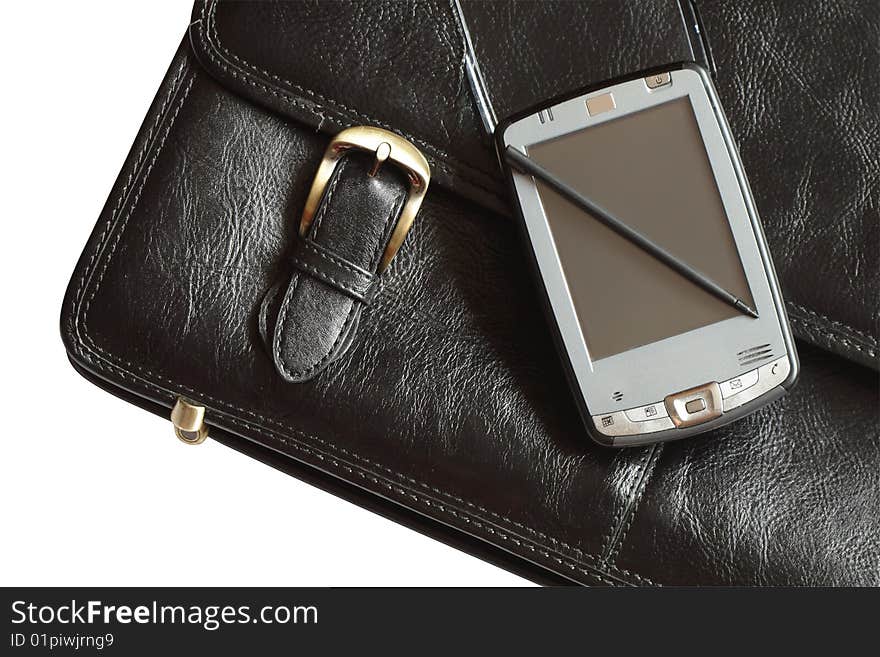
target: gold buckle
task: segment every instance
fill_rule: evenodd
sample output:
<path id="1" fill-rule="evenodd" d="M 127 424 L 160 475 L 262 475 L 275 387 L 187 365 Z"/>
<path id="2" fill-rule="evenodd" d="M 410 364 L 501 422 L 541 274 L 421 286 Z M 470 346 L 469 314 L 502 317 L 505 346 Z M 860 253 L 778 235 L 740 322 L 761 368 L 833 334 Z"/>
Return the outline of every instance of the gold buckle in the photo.
<path id="1" fill-rule="evenodd" d="M 378 273 L 383 273 L 400 248 L 415 218 L 425 196 L 430 179 L 430 168 L 422 153 L 408 141 L 394 133 L 378 128 L 362 126 L 345 129 L 337 134 L 327 148 L 312 184 L 302 215 L 299 234 L 304 237 L 312 223 L 327 186 L 338 163 L 345 153 L 351 149 L 355 149 L 374 152 L 376 157 L 372 168 L 368 175 L 374 176 L 385 162 L 389 160 L 405 171 L 410 183 L 409 194 L 380 261 Z"/>

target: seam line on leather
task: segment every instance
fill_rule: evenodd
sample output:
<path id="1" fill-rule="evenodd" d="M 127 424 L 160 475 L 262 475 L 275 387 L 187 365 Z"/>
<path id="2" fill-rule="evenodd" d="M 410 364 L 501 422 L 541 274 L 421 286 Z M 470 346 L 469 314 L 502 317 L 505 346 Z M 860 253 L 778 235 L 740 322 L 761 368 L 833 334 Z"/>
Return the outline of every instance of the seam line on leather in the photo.
<path id="1" fill-rule="evenodd" d="M 299 288 L 302 277 L 299 273 L 295 273 L 282 299 L 282 306 L 278 316 L 273 338 L 273 353 L 275 361 L 283 373 L 290 379 L 296 379 L 309 374 L 320 367 L 330 359 L 340 342 L 347 333 L 355 312 L 355 303 L 353 299 L 349 299 L 349 307 L 346 319 L 339 333 L 327 352 L 323 357 L 308 367 L 300 370 L 291 370 L 281 353 L 281 343 L 286 332 L 286 323 L 287 315 L 291 301 Z M 319 230 L 345 166 L 344 160 L 337 169 L 333 180 L 323 200 L 321 209 L 311 230 L 311 238 L 316 238 Z"/>
<path id="2" fill-rule="evenodd" d="M 293 257 L 292 260 L 296 267 L 337 288 L 342 291 L 347 293 L 361 303 L 366 303 L 366 296 L 367 292 L 363 292 L 350 286 L 344 282 L 337 279 L 329 275 L 310 264 L 297 257 Z"/>
<path id="3" fill-rule="evenodd" d="M 495 529 L 494 522 L 473 513 L 454 508 L 449 503 L 436 501 L 382 476 L 373 474 L 357 465 L 348 463 L 314 447 L 304 446 L 291 437 L 257 423 L 253 423 L 220 410 L 211 409 L 215 414 L 225 418 L 231 425 L 255 431 L 262 437 L 272 437 L 286 446 L 326 463 L 351 475 L 355 475 L 411 500 L 437 509 L 442 513 L 458 518 L 469 526 L 474 526 L 506 542 L 528 550 L 570 570 L 581 573 L 599 582 L 613 586 L 644 584 L 655 586 L 660 585 L 636 573 L 617 568 L 610 564 L 604 569 L 599 569 L 588 562 L 576 559 L 532 539 L 527 539 L 506 528 Z M 167 398 L 172 401 L 178 393 L 158 386 L 107 360 L 111 355 L 100 356 L 90 345 L 79 343 L 78 355 L 92 367 L 127 379 Z M 195 390 L 169 380 L 138 365 L 126 363 L 183 390 L 199 394 Z M 530 533 L 541 534 L 537 531 L 491 511 L 476 507 Z M 544 537 L 552 542 L 588 557 L 592 556 L 549 536 Z M 298 434 L 323 442 L 319 439 L 267 418 L 262 419 L 291 430 Z M 437 489 L 436 492 L 472 507 L 477 506 Z M 307 460 L 282 451 L 283 456 L 296 459 L 312 467 L 317 467 Z M 560 574 L 553 566 L 539 564 L 543 567 Z M 453 525 L 455 529 L 470 534 L 466 529 Z M 238 409 L 242 412 L 261 417 L 244 409 Z M 522 553 L 514 552 L 518 556 L 528 558 Z M 95 345 L 97 349 L 106 354 L 104 350 Z M 436 521 L 443 522 L 435 517 L 429 516 Z M 633 578 L 636 582 L 629 581 L 626 577 Z M 354 458 L 364 459 L 352 453 Z M 375 464 L 380 468 L 387 469 L 379 464 Z M 414 483 L 427 486 L 421 482 Z"/>
<path id="4" fill-rule="evenodd" d="M 260 67 L 234 53 L 222 44 L 217 26 L 216 15 L 216 10 L 219 5 L 219 0 L 206 0 L 212 4 L 208 14 L 208 22 L 218 49 L 239 63 L 254 71 L 286 85 L 290 90 L 310 95 L 329 105 L 338 107 L 344 111 L 353 113 L 361 117 L 386 127 L 373 117 L 353 107 L 348 106 L 336 99 L 332 99 L 321 93 L 293 82 Z M 402 132 L 406 137 L 422 146 L 433 150 L 443 157 L 456 164 L 474 170 L 492 178 L 493 173 L 462 161 L 439 147 L 421 138 Z"/>
<path id="5" fill-rule="evenodd" d="M 266 85 L 250 80 L 251 74 L 246 72 L 237 73 L 218 59 L 221 52 L 253 71 L 287 86 L 287 94 L 305 93 L 325 103 L 327 107 L 319 105 L 314 101 L 305 101 L 323 110 L 329 110 L 338 114 L 353 114 L 374 124 L 399 133 L 421 146 L 432 154 L 435 160 L 444 160 L 454 164 L 457 169 L 470 171 L 488 179 L 499 182 L 493 173 L 462 161 L 429 142 L 403 131 L 343 103 L 326 97 L 315 90 L 304 87 L 256 66 L 232 52 L 221 43 L 215 19 L 217 0 L 205 0 L 201 11 L 204 18 L 206 9 L 210 6 L 206 19 L 199 22 L 200 39 L 206 47 L 207 56 L 225 72 L 235 78 L 243 78 L 247 84 L 279 96 L 279 92 Z M 468 180 L 464 182 L 478 188 L 506 205 L 507 201 L 497 188 L 492 188 L 483 183 Z M 452 178 L 456 178 L 456 172 L 442 161 L 432 163 Z M 283 99 L 304 109 L 304 107 L 285 94 L 281 93 Z M 211 41 L 209 30 L 213 33 L 216 46 Z M 327 119 L 321 113 L 311 111 L 322 119 Z M 217 54 L 216 58 L 212 52 L 212 48 Z"/>
<path id="6" fill-rule="evenodd" d="M 817 346 L 828 348 L 831 346 L 840 346 L 842 353 L 847 353 L 849 349 L 865 353 L 870 357 L 876 359 L 878 354 L 874 349 L 860 344 L 854 340 L 843 337 L 829 329 L 824 328 L 817 324 L 797 315 L 792 314 L 789 318 L 792 322 L 798 323 L 804 326 L 804 331 L 817 333 L 822 336 L 827 340 L 828 345 L 823 345 L 817 344 Z M 808 336 L 813 340 L 817 340 L 814 336 Z"/>
<path id="7" fill-rule="evenodd" d="M 633 482 L 627 490 L 627 499 L 622 510 L 616 517 L 599 563 L 604 566 L 610 564 L 617 552 L 628 530 L 633 517 L 641 501 L 643 492 L 649 480 L 654 465 L 662 452 L 663 444 L 655 444 L 646 449 L 638 465 L 638 471 L 634 478 Z"/>
<path id="8" fill-rule="evenodd" d="M 640 506 L 645 491 L 651 479 L 652 475 L 663 452 L 664 445 L 662 444 L 656 444 L 646 467 L 642 474 L 640 484 L 625 516 L 625 522 L 617 533 L 617 537 L 609 547 L 604 563 L 609 564 L 615 561 L 623 545 L 634 518 Z"/>
<path id="9" fill-rule="evenodd" d="M 603 535 L 599 553 L 600 562 L 605 560 L 607 554 L 628 502 L 635 485 L 644 469 L 648 456 L 652 451 L 649 446 L 632 450 L 622 450 L 614 460 L 625 460 L 629 476 L 625 477 L 626 483 L 620 503 L 616 505 L 616 510 L 606 531 Z M 637 450 L 639 454 L 638 461 L 629 460 L 631 454 Z"/>
<path id="10" fill-rule="evenodd" d="M 83 331 L 88 337 L 87 322 L 87 315 L 93 301 L 99 289 L 122 237 L 129 220 L 141 197 L 144 187 L 163 148 L 179 113 L 183 107 L 196 78 L 195 72 L 191 77 L 173 114 L 168 121 L 168 125 L 161 139 L 149 164 L 141 177 L 141 181 L 137 192 L 131 203 L 130 208 L 121 221 L 117 234 L 111 246 L 97 280 L 93 291 L 83 306 Z M 111 231 L 106 235 L 109 239 Z"/>
<path id="11" fill-rule="evenodd" d="M 453 508 L 448 503 L 433 501 L 400 484 L 373 474 L 341 459 L 337 461 L 333 456 L 316 448 L 304 446 L 291 437 L 256 423 L 250 422 L 220 410 L 211 409 L 235 426 L 256 431 L 262 436 L 268 435 L 291 448 L 365 479 L 427 506 L 436 508 L 441 512 L 461 519 L 469 525 L 484 529 L 487 533 L 547 558 L 573 571 L 580 572 L 602 583 L 613 586 L 622 585 L 636 585 L 625 577 L 633 578 L 639 583 L 656 586 L 660 585 L 636 573 L 608 565 L 612 572 L 603 569 L 595 571 L 587 568 L 597 568 L 588 562 L 580 561 L 544 544 L 523 537 L 508 529 L 497 530 L 491 526 L 492 521 L 468 512 Z M 100 347 L 78 342 L 78 356 L 98 370 L 117 375 L 173 400 L 178 393 L 169 389 L 162 388 L 108 360 L 114 357 Z M 440 490 L 428 487 L 437 493 L 494 516 L 533 534 L 540 535 L 551 542 L 587 557 L 592 556 L 529 527 Z M 193 389 L 165 378 L 138 365 L 123 361 L 128 365 L 145 372 L 183 390 L 199 394 Z M 320 439 L 278 422 L 243 409 L 236 409 L 323 443 Z M 351 452 L 353 458 L 370 461 Z M 410 480 L 426 488 L 423 482 Z M 281 452 L 287 457 L 294 458 L 290 453 Z M 380 464 L 375 464 L 380 469 L 389 470 Z M 297 459 L 309 465 L 316 467 L 303 459 Z M 212 399 L 209 395 L 201 395 L 205 398 Z M 461 531 L 468 532 L 460 527 L 455 528 Z M 211 400 L 224 405 L 223 401 Z M 601 575 L 614 579 L 604 579 Z"/>
<path id="12" fill-rule="evenodd" d="M 310 251 L 317 256 L 334 264 L 355 275 L 359 275 L 372 276 L 370 272 L 358 266 L 332 254 L 327 247 L 318 248 L 313 241 L 306 239 L 302 239 L 298 248 Z"/>
<path id="13" fill-rule="evenodd" d="M 437 508 L 441 513 L 455 517 L 472 526 L 482 527 L 486 533 L 542 556 L 546 559 L 575 572 L 579 572 L 598 582 L 610 585 L 641 583 L 656 586 L 655 582 L 636 573 L 610 566 L 597 568 L 596 557 L 553 537 L 485 508 L 392 470 L 346 449 L 305 433 L 292 426 L 214 398 L 138 365 L 112 355 L 97 344 L 87 330 L 85 314 L 89 305 L 83 305 L 85 282 L 91 272 L 85 272 L 73 303 L 71 334 L 77 344 L 79 356 L 98 370 L 113 373 L 170 400 L 174 399 L 177 389 L 185 390 L 201 398 L 210 400 L 221 406 L 249 415 L 341 452 L 418 486 L 488 515 L 574 553 L 594 562 L 580 560 L 534 540 L 514 536 L 514 532 L 508 529 L 499 532 L 488 524 L 494 522 L 472 512 L 456 510 L 443 503 L 431 502 L 419 496 L 402 484 L 395 484 L 389 480 L 382 481 L 357 466 L 348 467 L 323 454 L 317 448 L 303 445 L 297 440 L 260 424 L 249 422 L 229 412 L 216 411 L 233 425 L 253 430 L 262 435 L 269 435 L 285 445 L 323 461 L 330 458 L 333 465 L 392 490 L 412 499 Z M 140 176 L 141 183 L 128 212 L 119 227 L 118 244 L 127 222 L 137 205 L 150 170 L 155 162 L 197 76 L 194 72 L 186 91 L 177 108 L 147 170 Z M 97 269 L 97 254 L 102 251 L 112 232 L 108 226 L 95 246 L 95 251 L 87 267 Z M 163 388 L 113 362 L 114 359 L 171 385 L 173 389 Z M 183 82 L 171 91 L 162 108 L 163 113 Z M 106 272 L 115 248 L 107 256 L 108 260 L 101 271 L 101 280 Z M 101 281 L 99 280 L 89 302 L 97 293 Z M 160 112 L 156 126 L 163 120 Z M 552 570 L 554 566 L 542 565 Z"/>
<path id="14" fill-rule="evenodd" d="M 803 323 L 812 325 L 816 329 L 828 333 L 831 337 L 859 350 L 866 350 L 873 355 L 872 350 L 877 348 L 877 340 L 868 333 L 859 330 L 844 323 L 830 318 L 802 305 L 790 301 L 785 304 L 790 307 L 790 314 Z M 863 340 L 868 343 L 857 346 L 859 340 Z M 809 317 L 804 317 L 801 313 L 805 313 Z"/>
<path id="15" fill-rule="evenodd" d="M 211 60 L 223 70 L 234 78 L 243 78 L 248 84 L 278 96 L 278 92 L 265 85 L 259 84 L 250 79 L 248 73 L 236 73 L 217 59 L 210 50 L 215 47 L 210 40 L 207 23 L 211 23 L 211 30 L 217 43 L 215 50 L 223 52 L 237 61 L 257 72 L 288 85 L 293 90 L 298 90 L 313 96 L 330 105 L 334 105 L 347 112 L 351 112 L 359 116 L 389 129 L 393 128 L 353 108 L 349 108 L 343 104 L 328 98 L 313 90 L 303 87 L 260 68 L 245 60 L 229 50 L 220 41 L 215 19 L 217 0 L 205 0 L 201 10 L 201 18 L 192 22 L 191 26 L 197 26 L 202 41 Z M 436 153 L 440 157 L 454 162 L 463 169 L 469 169 L 492 178 L 491 174 L 479 168 L 461 163 L 440 148 L 402 131 L 396 130 L 411 140 Z M 503 200 L 497 191 L 483 184 L 471 180 L 466 182 L 475 186 L 498 200 Z M 281 93 L 284 100 L 309 111 L 323 120 L 327 118 L 314 110 L 310 110 Z M 451 177 L 456 177 L 456 172 L 441 162 L 433 163 Z M 835 330 L 813 320 L 802 319 L 803 323 L 821 327 L 826 330 Z M 850 348 L 863 351 L 845 339 L 840 339 L 844 351 Z M 858 334 L 858 330 L 844 323 L 830 319 L 828 320 Z M 810 335 L 797 336 L 812 342 L 815 338 Z M 822 317 L 819 313 L 808 309 L 810 313 Z M 210 10 L 205 20 L 205 13 L 210 5 Z M 870 353 L 872 357 L 876 358 L 876 354 Z"/>
<path id="16" fill-rule="evenodd" d="M 96 242 L 96 247 L 83 271 L 79 281 L 75 299 L 80 299 L 85 287 L 88 276 L 94 271 L 93 266 L 107 240 L 112 227 L 123 206 L 123 202 L 127 199 L 131 186 L 140 176 L 142 166 L 153 142 L 154 136 L 158 136 L 158 129 L 172 100 L 176 96 L 187 68 L 187 63 L 185 59 L 179 67 L 174 79 L 170 83 L 168 91 L 159 108 L 156 112 L 155 120 L 148 130 L 140 150 L 120 192 L 119 197 Z"/>
<path id="17" fill-rule="evenodd" d="M 821 320 L 828 324 L 829 329 L 839 331 L 839 329 L 834 329 L 835 326 L 840 327 L 868 341 L 874 347 L 878 346 L 878 341 L 876 337 L 864 331 L 855 328 L 843 322 L 831 318 L 796 302 L 790 301 L 786 302 L 797 311 L 801 311 L 814 316 L 817 320 Z"/>
<path id="18" fill-rule="evenodd" d="M 141 182 L 131 202 L 130 209 L 119 221 L 121 228 L 106 257 L 106 261 L 98 276 L 96 287 L 89 299 L 83 304 L 83 316 L 87 314 L 91 303 L 104 277 L 130 217 L 139 200 L 145 184 L 172 128 L 175 121 L 192 87 L 196 77 L 194 72 L 170 121 L 157 147 L 153 141 L 147 140 L 139 157 L 144 156 L 155 148 L 155 153 L 146 169 L 142 169 L 144 162 L 142 161 L 133 169 L 134 177 L 131 182 L 139 179 Z M 114 230 L 116 209 L 122 209 L 129 190 L 127 183 L 114 210 L 104 229 L 88 267 L 93 269 L 83 273 L 75 302 L 79 305 L 84 298 L 87 285 L 91 282 L 91 276 L 97 271 L 98 257 L 102 253 Z M 168 115 L 164 114 L 170 107 L 170 101 L 177 96 L 185 76 L 181 75 L 161 108 L 154 127 L 158 127 Z M 76 335 L 80 337 L 78 316 L 75 317 Z M 86 319 L 83 319 L 83 332 L 87 335 Z M 187 67 L 183 66 L 180 73 Z M 158 138 L 158 131 L 154 136 Z"/>
<path id="19" fill-rule="evenodd" d="M 81 282 L 81 286 L 85 283 L 85 279 L 90 272 L 88 271 L 102 249 L 105 239 L 102 233 L 102 237 L 99 239 L 95 249 L 90 259 L 89 264 L 85 269 Z M 120 196 L 117 206 L 121 206 L 123 201 L 126 196 L 127 190 L 126 188 L 134 174 L 138 169 L 140 165 L 137 160 L 132 170 L 132 173 L 129 174 L 129 182 L 127 182 Z M 157 386 L 151 385 L 147 380 L 142 380 L 142 383 L 146 385 L 146 386 L 164 394 L 174 394 L 169 391 L 161 389 Z M 149 137 L 144 147 L 141 151 L 138 157 L 138 161 L 147 152 L 149 144 Z M 171 101 L 175 94 L 177 90 L 172 88 L 172 91 L 166 99 L 166 104 Z M 105 228 L 105 233 L 109 231 L 115 217 L 114 215 L 111 215 L 111 219 L 108 221 L 108 225 Z M 267 429 L 258 425 L 254 425 L 258 430 L 263 431 L 267 431 L 273 433 L 271 429 Z M 158 125 L 162 117 L 163 109 L 158 114 L 157 118 L 156 125 Z M 137 376 L 130 372 L 128 373 L 134 382 L 136 377 Z M 82 356 L 91 362 L 93 362 L 91 358 L 82 354 Z M 96 362 L 95 366 L 101 369 L 106 369 Z M 634 573 L 627 573 L 633 576 L 638 578 L 641 577 Z M 119 367 L 118 368 L 122 373 L 127 372 L 123 368 Z M 183 66 L 177 75 L 180 76 L 183 71 Z M 78 340 L 82 346 L 88 348 L 88 347 Z M 174 382 L 169 382 L 173 385 L 180 385 Z M 278 434 L 280 438 L 287 438 L 282 435 Z M 358 472 L 359 476 L 365 476 L 359 473 Z M 78 320 L 78 316 L 74 319 Z M 442 508 L 442 504 L 438 506 Z M 556 540 L 551 537 L 550 538 L 552 540 Z M 450 511 L 454 514 L 456 512 Z M 111 364 L 110 367 L 114 367 Z M 110 371 L 108 368 L 106 371 Z M 495 513 L 490 511 L 489 513 Z M 307 449 L 305 448 L 299 448 L 302 449 Z M 116 210 L 114 210 L 115 215 Z M 382 485 L 387 485 L 383 483 Z M 100 347 L 97 348 L 100 350 Z"/>
<path id="20" fill-rule="evenodd" d="M 280 365 L 283 372 L 290 378 L 298 378 L 308 375 L 324 365 L 332 358 L 339 344 L 348 333 L 349 328 L 356 315 L 357 305 L 355 300 L 350 298 L 350 304 L 347 317 L 339 333 L 329 350 L 320 360 L 303 370 L 295 370 L 291 372 L 281 353 L 281 342 L 286 325 L 286 319 L 290 303 L 298 287 L 301 277 L 297 276 L 296 281 L 289 293 L 284 299 L 282 312 L 279 316 L 278 327 L 275 333 L 274 347 L 275 357 Z M 396 203 L 386 219 L 376 251 L 371 260 L 370 267 L 374 269 L 382 253 L 386 234 L 390 225 L 400 208 L 400 204 Z M 329 207 L 334 186 L 328 193 L 327 197 L 323 202 L 325 208 Z M 317 238 L 320 223 L 316 224 L 312 232 L 312 239 Z M 340 169 L 335 180 L 340 180 L 342 174 Z"/>

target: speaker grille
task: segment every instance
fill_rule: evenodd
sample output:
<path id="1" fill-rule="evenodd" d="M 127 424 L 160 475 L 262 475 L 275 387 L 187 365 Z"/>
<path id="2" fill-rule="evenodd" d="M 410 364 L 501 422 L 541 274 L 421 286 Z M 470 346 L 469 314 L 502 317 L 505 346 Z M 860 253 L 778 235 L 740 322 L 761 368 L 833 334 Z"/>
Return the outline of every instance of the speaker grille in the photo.
<path id="1" fill-rule="evenodd" d="M 758 345 L 738 352 L 737 355 L 740 365 L 744 366 L 754 364 L 774 357 L 772 349 L 769 344 Z"/>

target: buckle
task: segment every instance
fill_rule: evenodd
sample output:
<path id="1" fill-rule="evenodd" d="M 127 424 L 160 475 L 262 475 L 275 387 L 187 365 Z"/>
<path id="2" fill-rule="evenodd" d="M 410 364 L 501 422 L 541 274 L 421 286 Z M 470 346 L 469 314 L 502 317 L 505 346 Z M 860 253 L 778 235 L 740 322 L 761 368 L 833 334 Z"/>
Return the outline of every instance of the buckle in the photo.
<path id="1" fill-rule="evenodd" d="M 374 176 L 386 161 L 391 161 L 407 174 L 410 186 L 408 196 L 380 261 L 378 269 L 379 275 L 385 270 L 400 248 L 412 224 L 425 196 L 430 179 L 430 169 L 426 160 L 419 150 L 408 141 L 392 132 L 372 127 L 361 126 L 346 129 L 337 134 L 327 148 L 314 179 L 302 213 L 299 232 L 304 237 L 312 223 L 327 186 L 339 161 L 351 148 L 375 153 L 375 161 L 368 175 Z"/>

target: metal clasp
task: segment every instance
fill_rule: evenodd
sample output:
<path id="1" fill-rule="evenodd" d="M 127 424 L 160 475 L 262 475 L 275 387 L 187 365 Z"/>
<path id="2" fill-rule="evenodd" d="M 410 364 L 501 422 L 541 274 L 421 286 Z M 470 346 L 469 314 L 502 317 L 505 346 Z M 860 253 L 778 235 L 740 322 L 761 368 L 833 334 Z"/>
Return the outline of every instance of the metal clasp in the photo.
<path id="1" fill-rule="evenodd" d="M 406 173 L 410 184 L 409 194 L 380 261 L 378 270 L 380 274 L 386 269 L 400 248 L 415 218 L 425 196 L 430 179 L 430 168 L 422 153 L 408 141 L 392 132 L 377 128 L 362 126 L 345 129 L 337 134 L 327 148 L 312 184 L 302 215 L 300 225 L 300 235 L 304 237 L 312 223 L 327 186 L 339 161 L 348 150 L 357 149 L 376 153 L 376 158 L 369 175 L 374 176 L 386 161 L 391 161 Z"/>
<path id="2" fill-rule="evenodd" d="M 181 397 L 177 399 L 171 413 L 170 419 L 174 426 L 175 435 L 183 442 L 192 445 L 201 444 L 208 436 L 208 428 L 204 421 L 206 407 L 197 405 Z"/>

